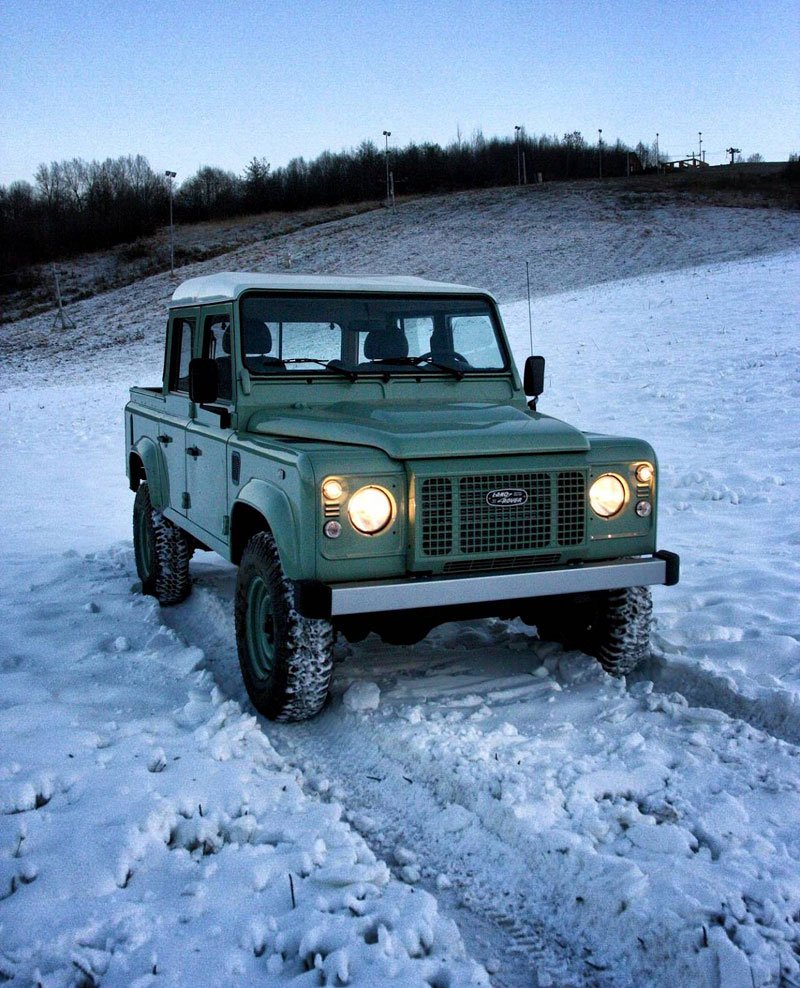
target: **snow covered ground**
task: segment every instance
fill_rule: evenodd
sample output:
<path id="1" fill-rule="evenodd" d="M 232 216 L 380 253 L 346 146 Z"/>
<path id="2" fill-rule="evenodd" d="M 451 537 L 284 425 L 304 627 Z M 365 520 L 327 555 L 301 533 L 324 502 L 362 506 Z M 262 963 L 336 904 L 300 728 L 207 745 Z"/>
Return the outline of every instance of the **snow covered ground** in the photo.
<path id="1" fill-rule="evenodd" d="M 98 335 L 85 349 L 56 359 L 53 341 L 5 369 L 0 390 L 4 568 L 0 574 L 0 980 L 15 985 L 307 985 L 690 986 L 738 988 L 800 984 L 800 528 L 800 424 L 799 249 L 767 254 L 750 240 L 755 257 L 667 272 L 660 254 L 639 256 L 640 276 L 587 286 L 587 271 L 575 272 L 571 288 L 533 300 L 535 348 L 549 359 L 543 409 L 586 428 L 645 436 L 660 454 L 660 545 L 682 554 L 682 583 L 657 592 L 653 659 L 626 683 L 612 680 L 585 656 L 540 643 L 524 625 L 491 622 L 444 626 L 415 648 L 390 648 L 373 639 L 339 648 L 332 704 L 311 724 L 275 726 L 251 715 L 236 664 L 231 602 L 236 571 L 211 555 L 194 558 L 195 592 L 183 606 L 163 611 L 137 593 L 122 452 L 121 411 L 129 384 L 158 380 L 163 311 L 130 346 L 109 346 L 137 316 L 131 289 L 83 303 L 80 319 Z M 511 300 L 503 312 L 520 362 L 528 350 L 528 303 Z M 385 259 L 380 213 L 363 250 L 377 271 Z M 792 246 L 794 234 L 782 226 L 772 248 Z M 12 326 L 12 342 L 35 321 Z"/>

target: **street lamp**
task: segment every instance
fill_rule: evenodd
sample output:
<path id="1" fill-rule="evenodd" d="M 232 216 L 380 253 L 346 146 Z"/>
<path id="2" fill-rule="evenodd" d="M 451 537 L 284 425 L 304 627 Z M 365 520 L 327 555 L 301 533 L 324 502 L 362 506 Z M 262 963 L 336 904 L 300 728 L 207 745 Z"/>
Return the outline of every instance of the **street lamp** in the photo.
<path id="1" fill-rule="evenodd" d="M 598 149 L 599 171 L 599 178 L 602 179 L 602 128 L 598 128 Z"/>
<path id="2" fill-rule="evenodd" d="M 387 130 L 383 130 L 383 135 L 385 138 L 385 159 L 386 181 L 386 204 L 388 208 L 390 204 L 390 182 L 389 173 L 388 140 L 389 136 L 391 136 L 391 132 Z"/>
<path id="3" fill-rule="evenodd" d="M 702 132 L 698 131 L 699 141 L 699 157 L 701 163 L 703 161 L 702 144 Z"/>
<path id="4" fill-rule="evenodd" d="M 173 179 L 175 179 L 177 174 L 175 171 L 166 170 L 164 175 L 168 178 L 169 192 L 169 212 L 170 234 L 170 265 L 171 275 L 174 275 L 174 236 L 173 213 Z"/>
<path id="5" fill-rule="evenodd" d="M 518 186 L 522 184 L 521 161 L 521 131 L 522 129 L 521 125 L 515 125 L 515 138 L 517 157 Z"/>
<path id="6" fill-rule="evenodd" d="M 660 171 L 660 164 L 659 141 L 659 132 L 656 132 L 656 140 L 655 144 L 656 148 L 656 165 L 657 171 Z"/>

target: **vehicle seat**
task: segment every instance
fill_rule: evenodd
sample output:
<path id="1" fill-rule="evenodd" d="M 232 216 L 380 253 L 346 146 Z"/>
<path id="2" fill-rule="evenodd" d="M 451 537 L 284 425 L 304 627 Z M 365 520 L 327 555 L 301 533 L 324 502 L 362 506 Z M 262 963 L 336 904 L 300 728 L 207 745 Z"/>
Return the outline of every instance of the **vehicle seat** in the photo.
<path id="1" fill-rule="evenodd" d="M 408 357 L 409 349 L 408 342 L 402 330 L 396 326 L 389 326 L 384 329 L 371 331 L 367 333 L 364 343 L 364 355 L 368 360 L 360 364 L 358 369 L 374 369 L 385 361 L 391 366 L 391 361 Z"/>
<path id="2" fill-rule="evenodd" d="M 273 346 L 272 335 L 268 327 L 263 321 L 256 318 L 251 317 L 244 320 L 243 327 L 243 345 L 247 355 L 245 361 L 248 369 L 257 373 L 286 369 L 285 361 L 269 354 Z"/>

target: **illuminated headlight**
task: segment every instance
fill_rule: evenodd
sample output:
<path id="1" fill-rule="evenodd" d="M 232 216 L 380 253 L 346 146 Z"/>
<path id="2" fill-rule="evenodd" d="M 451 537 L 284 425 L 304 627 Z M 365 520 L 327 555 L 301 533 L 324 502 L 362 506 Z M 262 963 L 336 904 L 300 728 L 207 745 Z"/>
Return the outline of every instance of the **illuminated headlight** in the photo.
<path id="1" fill-rule="evenodd" d="M 393 503 L 388 493 L 379 487 L 369 486 L 360 489 L 351 497 L 347 508 L 350 521 L 354 528 L 363 534 L 374 535 L 385 529 L 391 521 L 393 512 Z"/>
<path id="2" fill-rule="evenodd" d="M 331 501 L 336 501 L 343 495 L 343 487 L 341 482 L 334 478 L 330 478 L 325 480 L 322 486 L 322 492 L 325 499 Z"/>
<path id="3" fill-rule="evenodd" d="M 623 481 L 617 476 L 613 474 L 603 474 L 592 485 L 589 492 L 590 503 L 593 510 L 602 518 L 610 518 L 619 513 L 625 504 L 627 492 Z"/>
<path id="4" fill-rule="evenodd" d="M 638 482 L 642 484 L 648 484 L 652 481 L 654 473 L 653 468 L 649 463 L 643 463 L 636 468 L 635 475 Z"/>

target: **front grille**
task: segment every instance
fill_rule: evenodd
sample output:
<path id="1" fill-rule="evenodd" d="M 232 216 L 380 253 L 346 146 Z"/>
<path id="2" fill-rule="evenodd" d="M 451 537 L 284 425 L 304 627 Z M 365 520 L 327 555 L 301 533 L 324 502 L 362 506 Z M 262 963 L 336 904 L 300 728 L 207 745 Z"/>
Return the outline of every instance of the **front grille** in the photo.
<path id="1" fill-rule="evenodd" d="M 505 474 L 462 477 L 459 482 L 461 523 L 459 543 L 461 553 L 468 554 L 545 548 L 550 541 L 551 487 L 549 474 L 534 474 Z M 524 490 L 528 496 L 524 504 L 514 506 L 494 507 L 487 504 L 487 495 L 495 490 Z"/>
<path id="2" fill-rule="evenodd" d="M 453 523 L 453 505 L 452 484 L 450 478 L 433 478 L 423 481 L 421 495 L 422 553 L 428 556 L 449 555 L 452 551 Z"/>
<path id="3" fill-rule="evenodd" d="M 475 561 L 474 569 L 526 567 L 538 565 L 543 557 L 530 555 L 534 551 L 581 545 L 585 539 L 586 487 L 585 471 L 571 470 L 424 478 L 418 488 L 418 550 L 423 557 L 463 556 L 488 557 Z M 466 572 L 464 563 L 448 562 L 445 567 L 448 572 Z M 490 558 L 502 553 L 518 553 L 514 556 Z"/>
<path id="4" fill-rule="evenodd" d="M 558 497 L 558 520 L 557 541 L 559 546 L 572 546 L 581 544 L 584 538 L 585 522 L 585 507 L 586 501 L 585 494 L 586 480 L 583 474 L 577 471 L 559 472 L 557 481 Z"/>
<path id="5" fill-rule="evenodd" d="M 482 571 L 480 572 L 522 569 L 530 569 L 557 564 L 561 558 L 559 553 L 537 555 L 519 555 L 511 557 L 495 557 L 486 559 L 453 561 L 445 563 L 443 573 L 455 574 Z"/>

